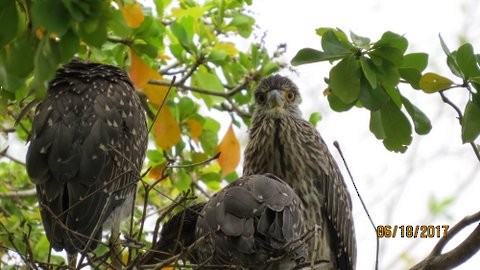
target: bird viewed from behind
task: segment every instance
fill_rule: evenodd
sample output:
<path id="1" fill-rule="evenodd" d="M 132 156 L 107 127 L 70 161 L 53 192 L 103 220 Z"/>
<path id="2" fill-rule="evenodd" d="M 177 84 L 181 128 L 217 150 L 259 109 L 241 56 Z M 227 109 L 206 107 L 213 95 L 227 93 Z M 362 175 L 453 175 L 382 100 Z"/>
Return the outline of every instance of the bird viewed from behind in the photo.
<path id="1" fill-rule="evenodd" d="M 355 269 L 356 257 L 356 246 L 351 199 L 339 168 L 319 133 L 310 123 L 302 118 L 300 110 L 298 106 L 301 99 L 297 86 L 287 78 L 276 74 L 262 80 L 254 92 L 255 102 L 255 107 L 249 132 L 249 141 L 244 152 L 244 175 L 271 173 L 281 178 L 291 186 L 302 200 L 306 223 L 309 228 L 317 227 L 316 233 L 309 242 L 309 259 L 312 264 L 319 261 L 317 269 Z"/>
<path id="2" fill-rule="evenodd" d="M 30 142 L 26 158 L 26 166 L 28 174 L 36 187 L 42 220 L 47 237 L 52 247 L 58 251 L 65 249 L 69 255 L 93 250 L 101 240 L 102 228 L 112 226 L 112 235 L 118 238 L 120 221 L 131 211 L 137 184 L 144 159 L 148 138 L 145 115 L 132 83 L 125 71 L 117 67 L 74 59 L 58 70 L 54 79 L 49 83 L 47 96 L 37 107 L 29 138 Z"/>
<path id="3" fill-rule="evenodd" d="M 306 245 L 302 237 L 305 233 L 300 199 L 290 187 L 284 182 L 272 174 L 241 177 L 214 195 L 208 202 L 191 206 L 186 208 L 171 218 L 162 228 L 160 241 L 156 245 L 155 251 L 158 255 L 156 261 L 166 259 L 195 243 L 193 250 L 184 258 L 204 267 L 210 269 L 292 269 L 304 262 L 307 256 Z"/>

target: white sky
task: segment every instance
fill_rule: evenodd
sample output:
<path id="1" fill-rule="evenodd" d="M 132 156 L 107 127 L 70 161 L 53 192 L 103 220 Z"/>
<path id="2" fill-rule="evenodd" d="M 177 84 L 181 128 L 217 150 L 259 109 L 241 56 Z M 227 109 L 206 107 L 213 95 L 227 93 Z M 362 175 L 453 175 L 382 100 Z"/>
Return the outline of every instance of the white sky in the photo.
<path id="1" fill-rule="evenodd" d="M 425 136 L 414 136 L 413 143 L 406 154 L 389 153 L 368 131 L 369 115 L 365 110 L 354 109 L 345 113 L 333 113 L 322 93 L 326 86 L 323 80 L 331 66 L 326 62 L 297 67 L 298 75 L 290 72 L 282 72 L 294 80 L 302 90 L 304 117 L 308 117 L 311 112 L 318 111 L 322 113 L 323 118 L 318 127 L 334 155 L 340 160 L 331 143 L 335 140 L 339 141 L 353 173 L 358 187 L 377 225 L 453 225 L 462 218 L 479 210 L 480 170 L 479 164 L 469 146 L 461 144 L 459 125 L 453 110 L 442 103 L 438 95 L 426 95 L 406 87 L 402 87 L 402 93 L 406 95 L 431 118 L 433 126 L 431 133 Z M 260 28 L 267 32 L 266 41 L 269 48 L 273 50 L 279 43 L 287 43 L 288 48 L 286 61 L 290 60 L 298 50 L 304 47 L 320 48 L 320 41 L 314 30 L 319 27 L 338 27 L 346 32 L 350 31 L 376 40 L 387 30 L 405 35 L 410 42 L 409 52 L 422 51 L 430 54 L 428 70 L 454 78 L 446 67 L 438 36 L 439 32 L 452 50 L 458 47 L 460 37 L 466 38 L 479 51 L 479 24 L 480 5 L 474 0 L 451 1 L 419 0 L 392 1 L 380 0 L 344 0 L 330 1 L 298 0 L 294 1 L 278 0 L 255 0 L 251 8 Z M 381 239 L 380 269 L 408 269 L 407 261 L 399 258 L 404 251 L 409 253 L 402 258 L 411 258 L 413 262 L 417 262 L 429 253 L 439 239 L 403 239 Z M 352 193 L 358 245 L 358 269 L 373 269 L 375 254 L 375 235 L 356 195 Z M 448 210 L 446 215 L 432 219 L 428 209 L 428 200 L 432 195 L 441 200 L 449 196 L 457 197 L 456 201 Z M 456 269 L 477 269 L 480 264 L 480 253 L 475 258 Z M 466 99 L 461 96 L 453 99 L 463 105 Z M 468 234 L 456 236 L 459 241 Z"/>
<path id="2" fill-rule="evenodd" d="M 364 110 L 354 109 L 345 113 L 333 113 L 322 93 L 326 86 L 323 80 L 331 66 L 327 62 L 297 67 L 298 75 L 290 72 L 283 72 L 295 81 L 302 91 L 304 117 L 315 111 L 321 112 L 323 118 L 318 127 L 334 155 L 340 160 L 332 145 L 333 140 L 339 141 L 345 154 L 359 189 L 377 225 L 453 225 L 462 218 L 479 210 L 480 170 L 479 164 L 469 147 L 461 144 L 459 126 L 452 109 L 441 103 L 438 95 L 425 95 L 406 87 L 402 88 L 402 93 L 407 96 L 431 118 L 433 126 L 431 133 L 426 136 L 414 136 L 413 143 L 406 154 L 389 153 L 368 131 L 368 113 Z M 374 0 L 340 0 L 332 1 L 310 0 L 255 0 L 251 7 L 260 29 L 267 32 L 266 40 L 268 48 L 272 50 L 280 43 L 287 43 L 288 49 L 285 60 L 289 61 L 299 49 L 306 47 L 320 48 L 320 39 L 315 34 L 315 27 L 338 27 L 347 32 L 351 31 L 375 40 L 388 30 L 405 35 L 410 42 L 409 51 L 423 51 L 431 55 L 428 69 L 453 78 L 445 65 L 445 58 L 441 50 L 438 37 L 440 32 L 452 50 L 458 47 L 460 37 L 466 38 L 479 51 L 480 4 L 473 0 L 446 1 L 442 0 L 406 0 L 402 1 Z M 381 239 L 380 269 L 408 269 L 407 261 L 399 258 L 404 251 L 409 253 L 402 258 L 411 258 L 414 263 L 427 255 L 438 240 L 434 239 L 397 239 Z M 375 254 L 375 235 L 357 197 L 351 188 L 358 245 L 357 270 L 373 269 Z M 445 215 L 433 220 L 428 210 L 428 200 L 432 195 L 440 200 L 450 196 L 458 197 Z M 480 253 L 475 258 L 456 269 L 477 269 L 480 264 Z M 11 153 L 23 153 L 25 146 L 12 145 Z M 237 131 L 242 142 L 246 143 L 246 133 Z M 464 98 L 457 96 L 454 100 L 463 104 Z M 455 238 L 459 240 L 468 234 Z"/>

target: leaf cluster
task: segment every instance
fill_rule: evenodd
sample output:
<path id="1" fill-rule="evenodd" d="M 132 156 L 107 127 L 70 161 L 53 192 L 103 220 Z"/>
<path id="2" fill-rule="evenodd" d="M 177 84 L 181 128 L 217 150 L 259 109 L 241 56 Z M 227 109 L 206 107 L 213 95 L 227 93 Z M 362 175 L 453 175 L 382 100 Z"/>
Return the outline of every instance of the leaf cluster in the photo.
<path id="1" fill-rule="evenodd" d="M 335 63 L 326 80 L 329 88 L 325 91 L 331 108 L 337 112 L 347 111 L 355 106 L 364 108 L 370 111 L 370 131 L 381 141 L 389 151 L 404 152 L 412 141 L 412 124 L 416 133 L 422 135 L 427 134 L 431 129 L 431 124 L 427 116 L 407 98 L 401 94 L 398 86 L 401 81 L 409 84 L 415 89 L 419 89 L 422 72 L 427 67 L 428 55 L 424 53 L 406 53 L 408 42 L 406 38 L 393 32 L 385 32 L 380 39 L 374 42 L 367 38 L 351 33 L 349 38 L 342 30 L 330 28 L 319 28 L 316 32 L 321 38 L 322 50 L 307 48 L 300 50 L 292 60 L 292 64 L 296 65 L 324 61 Z"/>

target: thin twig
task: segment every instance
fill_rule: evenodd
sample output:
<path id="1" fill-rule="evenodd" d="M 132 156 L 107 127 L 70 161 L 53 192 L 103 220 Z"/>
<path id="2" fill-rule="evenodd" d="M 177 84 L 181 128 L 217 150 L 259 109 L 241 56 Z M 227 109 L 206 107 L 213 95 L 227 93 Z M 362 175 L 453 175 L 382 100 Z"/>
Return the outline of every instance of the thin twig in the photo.
<path id="1" fill-rule="evenodd" d="M 34 187 L 33 189 L 23 190 L 13 191 L 9 191 L 5 193 L 0 193 L 0 198 L 19 198 L 32 197 L 36 195 L 36 190 Z"/>
<path id="2" fill-rule="evenodd" d="M 9 145 L 2 150 L 0 152 L 0 157 L 4 157 L 18 164 L 25 166 L 25 162 L 22 161 L 14 157 L 8 153 L 8 151 Z"/>
<path id="3" fill-rule="evenodd" d="M 196 163 L 180 165 L 167 165 L 167 168 L 189 168 L 197 166 L 204 165 L 216 159 L 218 159 L 221 153 L 219 152 L 212 157 L 202 161 Z"/>
<path id="4" fill-rule="evenodd" d="M 377 228 L 372 218 L 364 201 L 355 183 L 354 179 L 347 163 L 345 159 L 342 151 L 338 142 L 334 140 L 334 145 L 337 149 L 340 155 L 348 173 L 352 183 L 363 207 L 365 212 L 366 213 L 375 232 L 376 232 L 376 228 Z M 378 236 L 377 238 L 376 236 L 376 250 L 375 269 L 377 270 L 378 268 L 379 253 L 379 249 L 380 245 Z"/>
<path id="5" fill-rule="evenodd" d="M 444 93 L 444 91 L 440 91 L 439 93 L 443 102 L 447 104 L 453 108 L 457 113 L 459 122 L 461 126 L 463 122 L 463 115 L 461 110 L 449 99 L 448 99 Z M 472 148 L 473 151 L 480 163 L 480 153 L 475 143 L 473 142 L 471 142 L 469 143 Z"/>

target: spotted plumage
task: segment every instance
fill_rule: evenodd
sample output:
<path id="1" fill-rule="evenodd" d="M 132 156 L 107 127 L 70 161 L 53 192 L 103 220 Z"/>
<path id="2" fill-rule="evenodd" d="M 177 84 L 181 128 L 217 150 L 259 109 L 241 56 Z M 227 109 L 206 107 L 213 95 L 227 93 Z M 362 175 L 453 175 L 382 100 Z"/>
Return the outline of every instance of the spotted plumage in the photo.
<path id="1" fill-rule="evenodd" d="M 321 269 L 355 269 L 356 255 L 356 246 L 351 199 L 340 171 L 336 163 L 319 133 L 310 123 L 302 118 L 298 105 L 300 101 L 300 95 L 297 87 L 290 79 L 278 75 L 274 75 L 261 81 L 255 92 L 255 108 L 249 133 L 249 141 L 245 150 L 244 175 L 249 175 L 263 173 L 272 173 L 281 178 L 291 186 L 302 200 L 305 218 L 308 226 L 318 228 L 316 235 L 309 243 L 310 260 L 328 261 L 327 265 L 319 264 Z"/>
<path id="2" fill-rule="evenodd" d="M 102 228 L 117 224 L 122 217 L 131 210 L 133 199 L 145 154 L 147 142 L 147 127 L 144 113 L 131 81 L 125 71 L 114 66 L 76 60 L 71 62 L 58 70 L 55 77 L 49 84 L 47 96 L 37 107 L 30 135 L 30 143 L 26 158 L 27 173 L 36 186 L 42 220 L 47 237 L 55 250 L 65 249 L 69 254 L 95 249 L 101 237 Z"/>
<path id="3" fill-rule="evenodd" d="M 292 269 L 305 261 L 307 254 L 304 238 L 306 231 L 303 219 L 300 199 L 287 184 L 275 176 L 268 174 L 266 175 L 254 175 L 240 178 L 217 193 L 205 204 L 198 204 L 188 208 L 176 215 L 164 225 L 161 233 L 162 238 L 157 246 L 157 252 L 164 254 L 169 252 L 177 253 L 181 250 L 177 247 L 189 246 L 195 242 L 195 249 L 186 257 L 196 263 L 212 269 Z M 169 257 L 162 254 L 161 258 Z M 195 234 L 191 229 L 195 227 Z M 179 243 L 173 239 L 180 239 Z"/>

